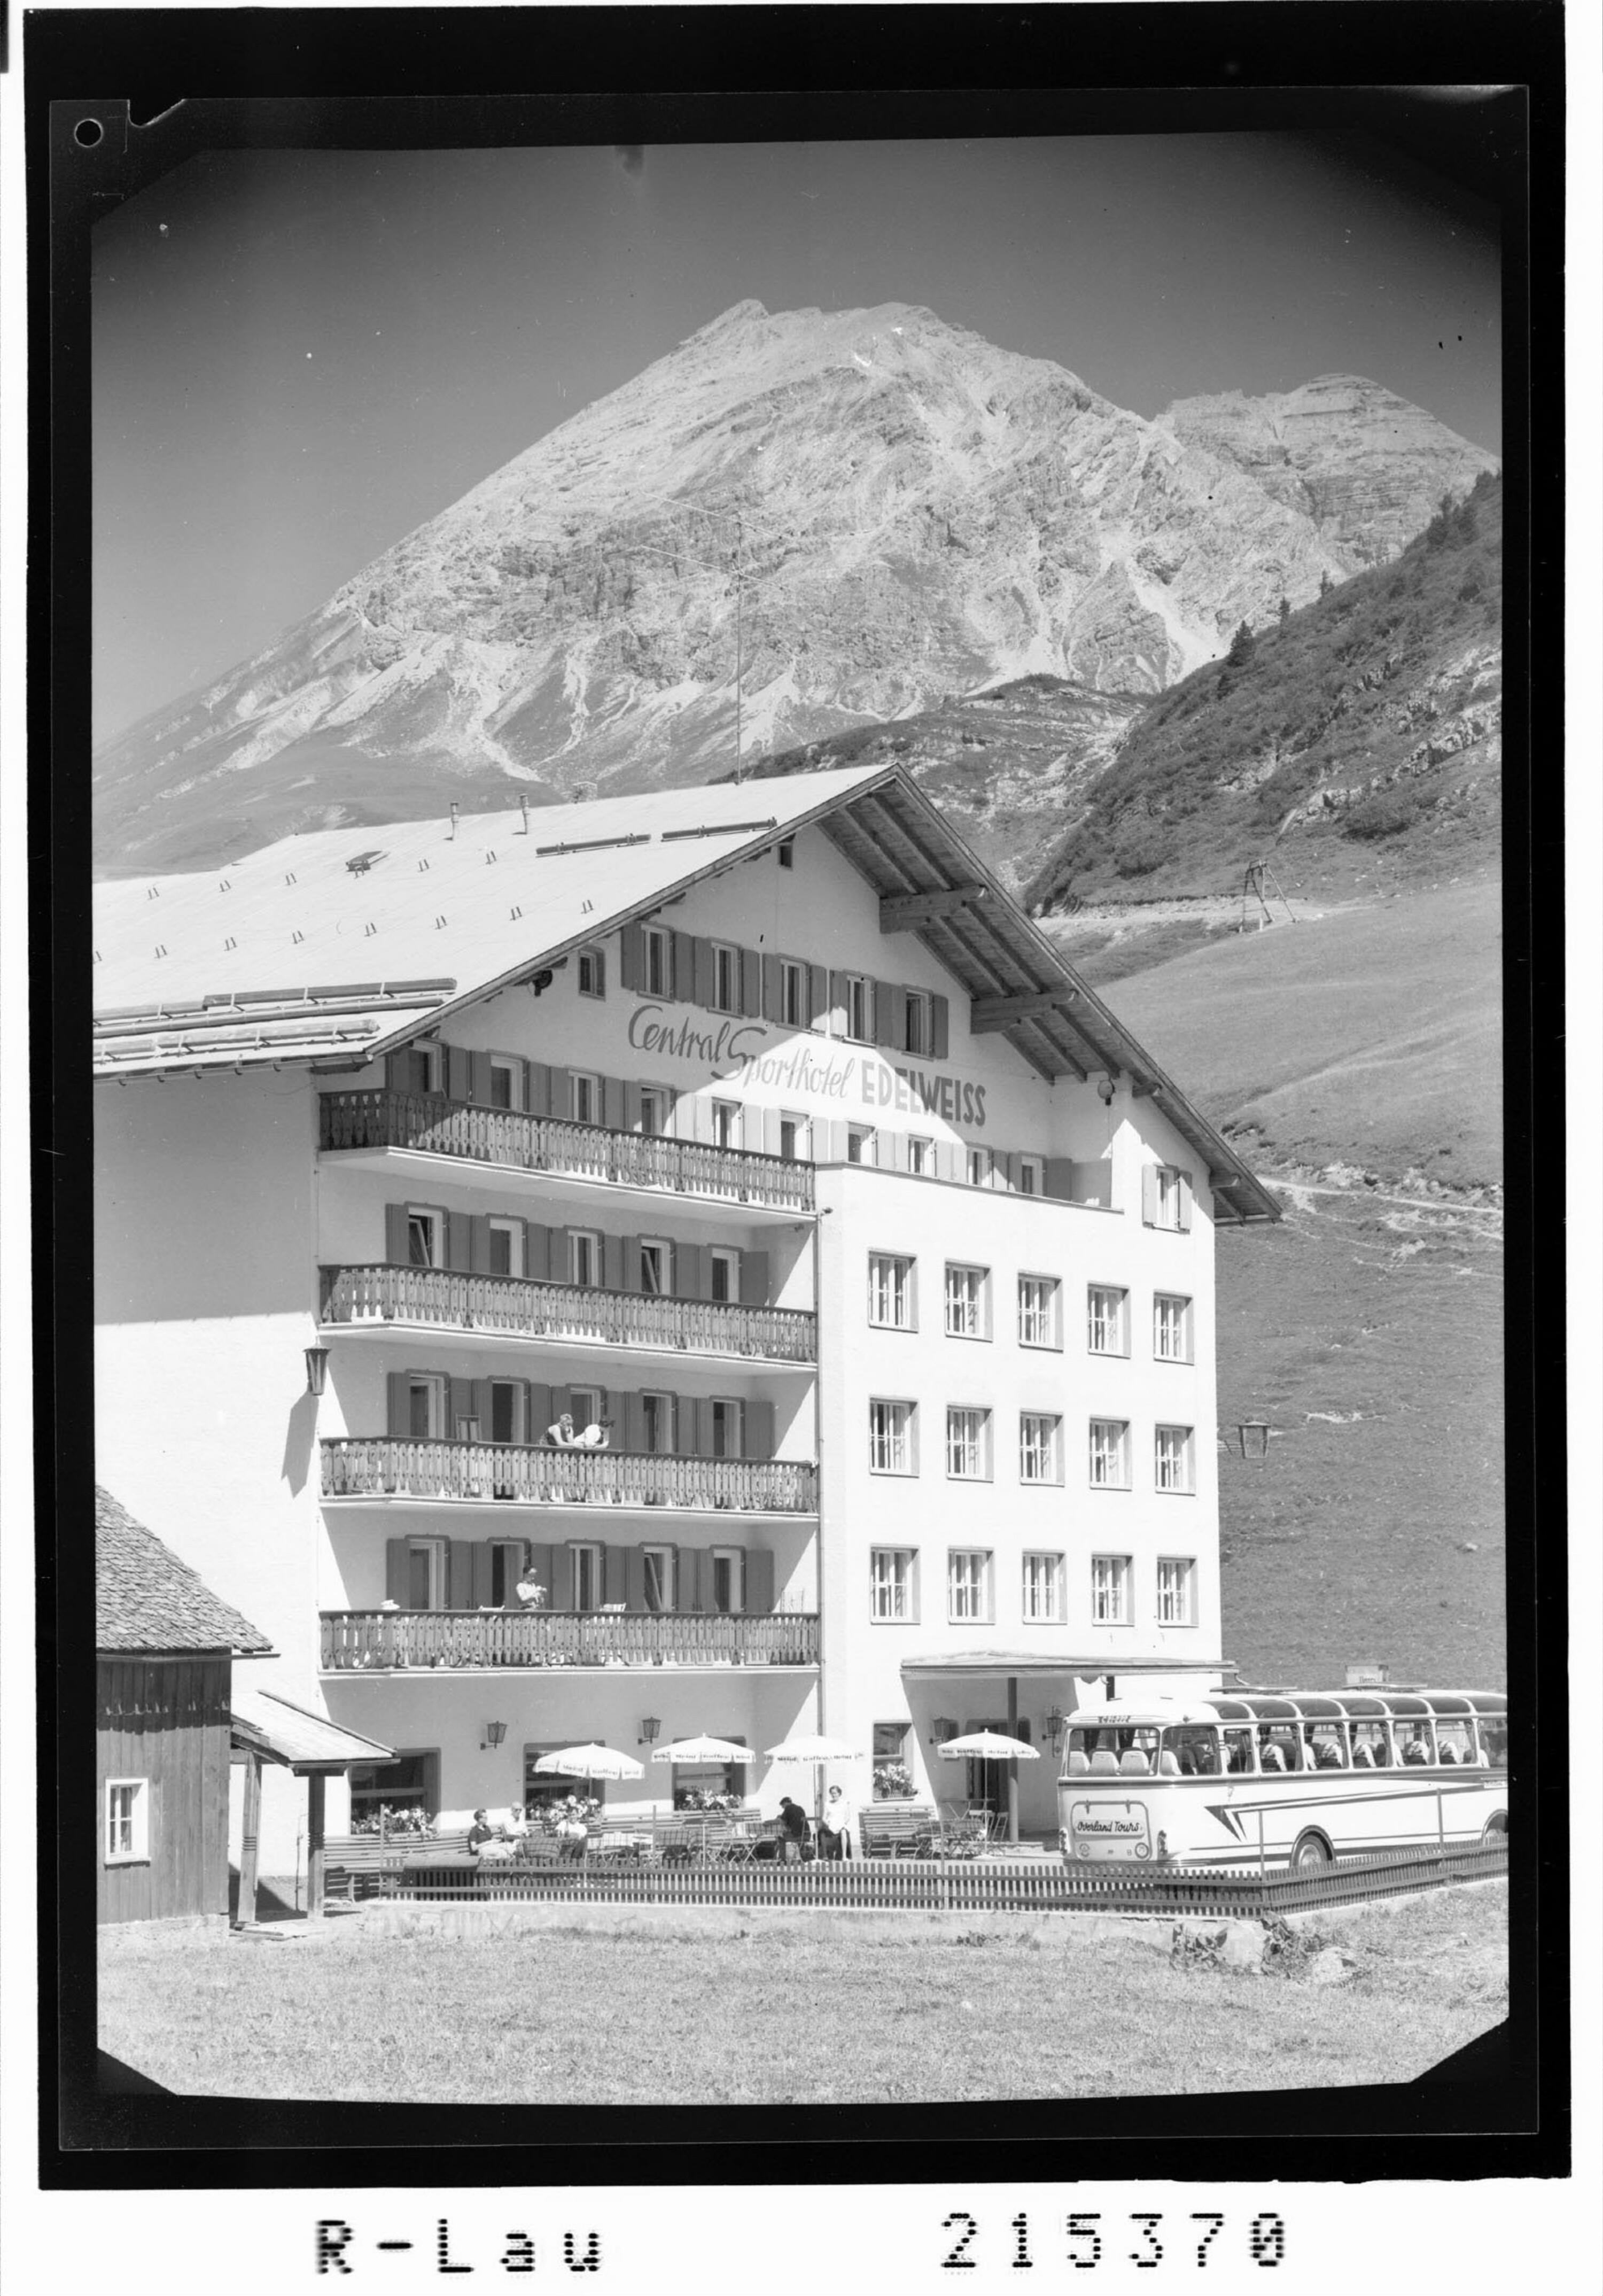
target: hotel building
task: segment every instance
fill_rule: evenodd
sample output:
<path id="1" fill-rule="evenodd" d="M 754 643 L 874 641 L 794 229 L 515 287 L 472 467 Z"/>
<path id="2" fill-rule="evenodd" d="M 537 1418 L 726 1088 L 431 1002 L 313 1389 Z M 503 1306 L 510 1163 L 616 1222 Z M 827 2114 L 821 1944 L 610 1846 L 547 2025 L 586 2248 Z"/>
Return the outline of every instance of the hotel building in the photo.
<path id="1" fill-rule="evenodd" d="M 530 1766 L 542 1752 L 593 1739 L 636 1754 L 701 1732 L 761 1748 L 821 1731 L 861 1751 L 838 1782 L 936 1802 L 1006 1796 L 1002 1778 L 938 1757 L 942 1739 L 986 1723 L 1032 1740 L 1049 1758 L 1019 1767 L 1018 1820 L 1026 1833 L 1052 1829 L 1055 1720 L 1109 1682 L 1211 1686 L 1221 1671 L 1215 1387 L 1214 1223 L 1273 1219 L 1275 1201 L 897 768 L 872 767 L 290 838 L 220 869 L 102 888 L 95 922 L 96 1473 L 272 1638 L 261 1678 L 397 1757 L 330 1788 L 331 1831 L 384 1801 L 458 1812 L 552 1791 Z M 301 1800 L 268 1775 L 262 1872 L 295 1871 Z M 648 1760 L 642 1782 L 607 1789 L 609 1810 L 726 1781 Z M 729 1782 L 767 1809 L 792 1775 L 758 1760 Z M 606 1447 L 553 1445 L 565 1414 Z"/>

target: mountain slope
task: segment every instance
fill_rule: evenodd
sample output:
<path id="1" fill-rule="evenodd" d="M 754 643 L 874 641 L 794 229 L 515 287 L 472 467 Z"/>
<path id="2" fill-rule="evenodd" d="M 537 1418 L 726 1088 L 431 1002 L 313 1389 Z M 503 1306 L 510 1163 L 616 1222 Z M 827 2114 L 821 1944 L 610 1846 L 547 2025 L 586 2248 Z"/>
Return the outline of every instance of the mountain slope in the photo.
<path id="1" fill-rule="evenodd" d="M 1387 519 L 1415 529 L 1444 486 L 1465 486 L 1490 458 L 1377 386 L 1340 378 L 1338 421 L 1328 408 L 1308 472 L 1341 471 L 1349 483 L 1327 518 L 1311 481 L 1294 500 L 1251 421 L 1205 422 L 1189 401 L 1155 424 L 1111 406 L 1061 366 L 1002 350 L 913 307 L 771 315 L 740 303 L 623 388 L 580 414 L 386 554 L 249 662 L 103 747 L 95 757 L 97 859 L 114 869 L 212 861 L 296 827 L 437 810 L 449 794 L 476 804 L 707 779 L 733 760 L 738 644 L 743 751 L 781 749 L 869 719 L 904 717 L 972 689 L 1040 672 L 1107 690 L 1152 693 L 1221 651 L 1231 627 L 1362 563 Z"/>

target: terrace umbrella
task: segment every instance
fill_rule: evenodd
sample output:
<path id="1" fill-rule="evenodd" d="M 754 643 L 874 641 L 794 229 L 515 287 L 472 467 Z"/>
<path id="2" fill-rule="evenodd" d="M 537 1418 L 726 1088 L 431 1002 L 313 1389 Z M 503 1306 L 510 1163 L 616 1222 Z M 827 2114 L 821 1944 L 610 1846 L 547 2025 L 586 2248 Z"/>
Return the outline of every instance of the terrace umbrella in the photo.
<path id="1" fill-rule="evenodd" d="M 700 1736 L 667 1743 L 654 1750 L 651 1759 L 654 1763 L 683 1763 L 700 1764 L 730 1763 L 749 1764 L 758 1759 L 754 1749 L 711 1736 Z"/>
<path id="2" fill-rule="evenodd" d="M 583 1775 L 587 1782 L 634 1780 L 643 1776 L 643 1766 L 632 1757 L 598 1743 L 592 1742 L 559 1751 L 539 1757 L 532 1767 L 538 1774 Z"/>
<path id="3" fill-rule="evenodd" d="M 943 1758 L 953 1759 L 976 1758 L 996 1761 L 1016 1761 L 1021 1759 L 1040 1759 L 1039 1751 L 1032 1745 L 1002 1734 L 982 1730 L 943 1742 L 937 1750 Z"/>
<path id="4" fill-rule="evenodd" d="M 822 1766 L 828 1762 L 861 1759 L 864 1758 L 861 1749 L 822 1735 L 814 1735 L 791 1739 L 766 1751 L 766 1759 L 776 1763 L 811 1766 L 814 1768 L 815 1818 L 822 1816 Z"/>

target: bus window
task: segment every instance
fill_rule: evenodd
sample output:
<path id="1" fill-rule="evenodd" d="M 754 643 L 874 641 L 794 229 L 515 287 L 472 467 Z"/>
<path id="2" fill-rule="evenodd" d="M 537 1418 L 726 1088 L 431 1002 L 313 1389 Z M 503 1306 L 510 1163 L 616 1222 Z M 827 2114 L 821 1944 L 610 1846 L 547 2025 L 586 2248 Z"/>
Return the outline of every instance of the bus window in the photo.
<path id="1" fill-rule="evenodd" d="M 1218 1775 L 1221 1767 L 1217 1734 L 1212 1726 L 1169 1726 L 1163 1734 L 1163 1758 L 1173 1757 L 1177 1773 L 1183 1775 Z M 1169 1759 L 1160 1758 L 1160 1767 L 1168 1771 Z"/>
<path id="2" fill-rule="evenodd" d="M 1508 1763 L 1508 1727 L 1505 1717 L 1485 1716 L 1481 1718 L 1480 1727 L 1486 1764 L 1494 1769 L 1506 1769 Z"/>
<path id="3" fill-rule="evenodd" d="M 1402 1743 L 1400 1759 L 1405 1766 L 1433 1766 L 1435 1759 L 1430 1722 L 1416 1721 L 1406 1726 L 1408 1734 Z"/>
<path id="4" fill-rule="evenodd" d="M 1253 1733 L 1250 1728 L 1227 1728 L 1223 1733 L 1227 1770 L 1232 1774 L 1251 1774 L 1255 1769 Z"/>
<path id="5" fill-rule="evenodd" d="M 1331 1720 L 1309 1723 L 1305 1727 L 1310 1767 L 1316 1769 L 1344 1769 L 1349 1767 L 1344 1725 Z"/>
<path id="6" fill-rule="evenodd" d="M 1354 1767 L 1358 1767 L 1386 1768 L 1393 1766 L 1388 1726 L 1384 1720 L 1353 1720 L 1351 1726 Z"/>
<path id="7" fill-rule="evenodd" d="M 1260 1767 L 1266 1772 L 1288 1772 L 1299 1770 L 1303 1766 L 1300 1739 L 1300 1725 L 1260 1725 L 1259 1734 Z"/>
<path id="8" fill-rule="evenodd" d="M 1478 1759 L 1474 1742 L 1473 1723 L 1456 1718 L 1439 1719 L 1436 1726 L 1438 1760 L 1444 1765 L 1476 1766 Z"/>

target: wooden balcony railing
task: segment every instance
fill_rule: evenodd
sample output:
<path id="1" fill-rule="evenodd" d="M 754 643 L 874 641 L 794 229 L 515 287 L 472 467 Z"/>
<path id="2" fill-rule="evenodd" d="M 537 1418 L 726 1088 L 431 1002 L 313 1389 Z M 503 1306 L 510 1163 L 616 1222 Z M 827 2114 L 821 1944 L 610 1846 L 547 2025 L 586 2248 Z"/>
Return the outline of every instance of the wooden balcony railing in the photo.
<path id="1" fill-rule="evenodd" d="M 600 1505 L 627 1508 L 653 1505 L 747 1513 L 814 1513 L 817 1508 L 816 1469 L 809 1461 L 765 1461 L 536 1447 L 434 1439 L 380 1437 L 324 1439 L 322 1443 L 322 1489 L 324 1498 L 405 1496 Z"/>
<path id="2" fill-rule="evenodd" d="M 324 1671 L 470 1667 L 569 1668 L 736 1665 L 812 1666 L 818 1663 L 819 1622 L 816 1613 L 780 1613 L 760 1616 L 682 1613 L 616 1613 L 382 1611 L 322 1613 L 322 1666 Z"/>
<path id="3" fill-rule="evenodd" d="M 322 1268 L 322 1322 L 351 1326 L 370 1321 L 397 1320 L 454 1329 L 719 1354 L 808 1365 L 816 1360 L 815 1317 L 806 1311 L 671 1298 L 527 1279 L 395 1265 L 325 1266 Z"/>
<path id="4" fill-rule="evenodd" d="M 392 1147 L 419 1150 L 492 1165 L 572 1176 L 627 1185 L 732 1200 L 809 1213 L 814 1207 L 814 1166 L 757 1153 L 446 1100 L 438 1095 L 387 1090 L 329 1092 L 322 1095 L 320 1146 L 330 1151 Z"/>

